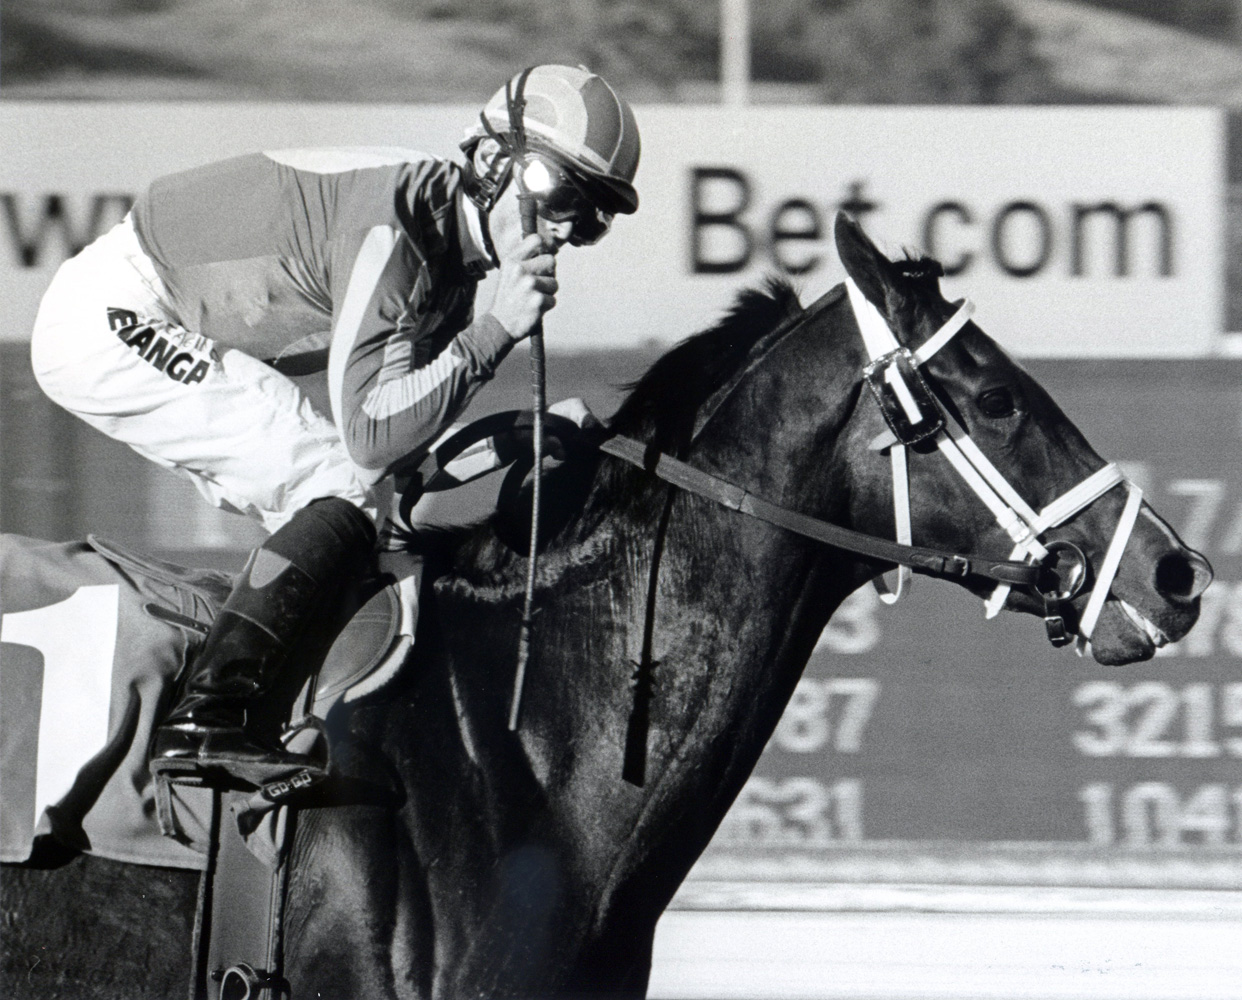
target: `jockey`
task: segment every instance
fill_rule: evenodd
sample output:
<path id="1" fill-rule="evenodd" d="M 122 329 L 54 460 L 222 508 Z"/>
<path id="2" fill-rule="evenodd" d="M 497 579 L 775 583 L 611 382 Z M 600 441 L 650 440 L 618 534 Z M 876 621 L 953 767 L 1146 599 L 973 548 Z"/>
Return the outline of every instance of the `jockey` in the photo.
<path id="1" fill-rule="evenodd" d="M 33 372 L 50 399 L 159 464 L 187 475 L 214 505 L 259 519 L 272 535 L 254 551 L 188 671 L 179 699 L 155 735 L 151 771 L 258 785 L 307 769 L 322 777 L 322 763 L 246 732 L 246 711 L 275 686 L 291 646 L 310 624 L 330 612 L 373 561 L 377 524 L 387 514 L 380 487 L 416 467 L 506 355 L 555 304 L 557 251 L 601 240 L 615 215 L 635 212 L 639 136 L 631 108 L 607 82 L 583 68 L 544 64 L 518 74 L 493 96 L 461 144 L 465 165 L 401 149 L 300 149 L 247 155 L 158 179 L 143 193 L 123 221 L 60 268 L 42 302 L 32 337 Z M 321 415 L 289 376 L 326 370 L 332 419 Z M 489 269 L 499 269 L 494 302 L 482 316 L 473 311 L 477 283 Z M 536 196 L 537 232 L 524 237 L 518 188 Z"/>

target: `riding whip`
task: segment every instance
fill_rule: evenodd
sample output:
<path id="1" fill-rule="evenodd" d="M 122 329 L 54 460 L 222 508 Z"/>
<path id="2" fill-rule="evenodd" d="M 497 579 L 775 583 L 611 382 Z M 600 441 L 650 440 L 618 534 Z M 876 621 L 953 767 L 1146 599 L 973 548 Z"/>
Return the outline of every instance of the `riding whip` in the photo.
<path id="1" fill-rule="evenodd" d="M 533 327 L 530 337 L 530 357 L 533 421 L 532 507 L 526 587 L 519 635 L 517 659 L 508 725 L 509 731 L 517 731 L 520 722 L 521 702 L 526 671 L 530 656 L 531 636 L 533 627 L 542 478 L 544 412 L 546 405 L 546 374 L 542 318 Z M 528 71 L 519 77 L 516 92 L 508 102 L 514 157 L 524 158 L 526 147 L 523 119 L 525 101 L 522 93 Z M 537 201 L 525 184 L 522 169 L 514 172 L 518 193 L 518 202 L 523 235 L 527 236 L 537 232 Z"/>

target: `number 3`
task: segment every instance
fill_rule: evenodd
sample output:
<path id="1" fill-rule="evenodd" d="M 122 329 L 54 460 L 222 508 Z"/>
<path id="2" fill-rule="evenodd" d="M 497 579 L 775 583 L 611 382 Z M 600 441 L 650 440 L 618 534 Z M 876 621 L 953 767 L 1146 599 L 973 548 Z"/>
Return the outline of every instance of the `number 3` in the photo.
<path id="1" fill-rule="evenodd" d="M 1086 714 L 1086 722 L 1098 728 L 1098 733 L 1080 731 L 1073 733 L 1073 743 L 1086 756 L 1111 756 L 1122 752 L 1127 740 L 1125 717 L 1127 705 L 1124 688 L 1119 683 L 1108 681 L 1092 681 L 1082 685 L 1074 692 L 1073 701 L 1076 706 L 1091 709 Z"/>

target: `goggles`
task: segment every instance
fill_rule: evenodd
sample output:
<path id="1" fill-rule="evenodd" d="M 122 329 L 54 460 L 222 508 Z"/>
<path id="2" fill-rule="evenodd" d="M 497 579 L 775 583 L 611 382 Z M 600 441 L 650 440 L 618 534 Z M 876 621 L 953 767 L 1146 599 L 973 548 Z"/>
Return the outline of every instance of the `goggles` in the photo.
<path id="1" fill-rule="evenodd" d="M 593 198 L 581 187 L 574 175 L 550 159 L 538 156 L 527 156 L 521 175 L 521 184 L 535 199 L 539 216 L 551 222 L 572 221 L 573 227 L 569 242 L 575 246 L 594 245 L 610 230 L 614 214 L 601 210 Z"/>

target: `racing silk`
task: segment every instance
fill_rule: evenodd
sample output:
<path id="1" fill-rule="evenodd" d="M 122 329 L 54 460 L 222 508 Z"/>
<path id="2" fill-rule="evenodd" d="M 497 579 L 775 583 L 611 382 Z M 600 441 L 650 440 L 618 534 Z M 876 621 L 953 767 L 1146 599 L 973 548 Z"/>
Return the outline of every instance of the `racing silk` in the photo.
<path id="1" fill-rule="evenodd" d="M 460 168 L 451 163 L 403 149 L 321 149 L 255 153 L 158 179 L 136 202 L 132 215 L 138 238 L 168 290 L 173 309 L 185 327 L 294 375 L 327 369 L 333 418 L 354 462 L 376 481 L 404 460 L 419 461 L 427 446 L 461 411 L 513 345 L 510 336 L 490 313 L 473 320 L 473 302 L 485 260 L 469 235 L 462 212 Z"/>

